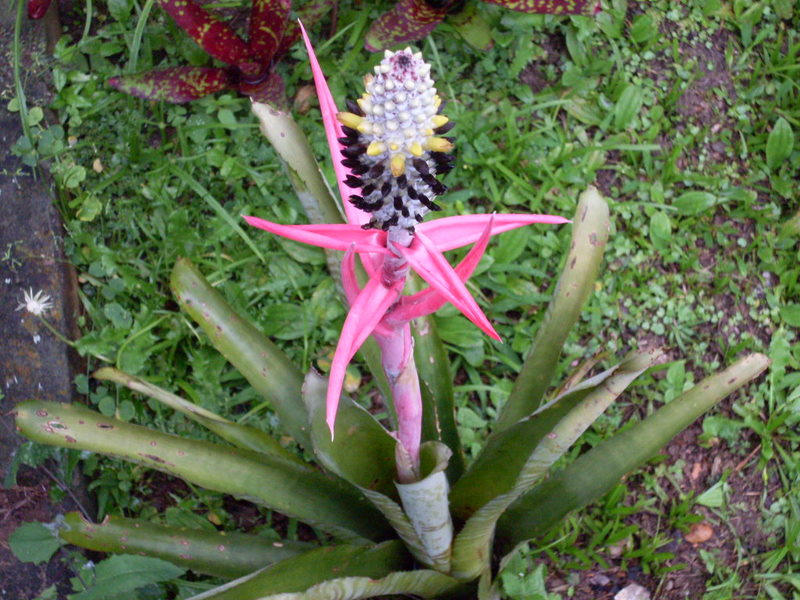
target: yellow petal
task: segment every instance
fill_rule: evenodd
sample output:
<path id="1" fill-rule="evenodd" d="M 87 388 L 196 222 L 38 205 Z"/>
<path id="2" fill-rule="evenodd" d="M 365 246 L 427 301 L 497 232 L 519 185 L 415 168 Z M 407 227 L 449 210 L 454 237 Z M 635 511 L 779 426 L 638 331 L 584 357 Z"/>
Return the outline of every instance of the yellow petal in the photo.
<path id="1" fill-rule="evenodd" d="M 391 170 L 394 177 L 398 177 L 404 173 L 405 169 L 405 159 L 404 155 L 400 154 L 395 154 L 391 160 Z"/>
<path id="2" fill-rule="evenodd" d="M 412 153 L 411 154 L 417 157 L 420 157 L 423 153 L 423 149 L 421 145 L 417 142 L 413 142 L 408 150 Z"/>
<path id="3" fill-rule="evenodd" d="M 448 152 L 452 150 L 454 146 L 450 141 L 444 138 L 436 137 L 431 137 L 427 139 L 427 145 L 432 151 L 439 152 Z"/>
<path id="4" fill-rule="evenodd" d="M 368 146 L 366 150 L 366 154 L 370 156 L 376 156 L 384 152 L 386 148 L 385 143 L 377 141 L 372 141 Z"/>
<path id="5" fill-rule="evenodd" d="M 344 125 L 356 129 L 363 122 L 364 118 L 355 114 L 348 112 L 341 112 L 337 114 L 338 121 Z"/>
<path id="6" fill-rule="evenodd" d="M 436 115 L 432 117 L 432 123 L 436 129 L 437 128 L 442 126 L 449 122 L 449 120 L 446 116 L 442 115 Z"/>

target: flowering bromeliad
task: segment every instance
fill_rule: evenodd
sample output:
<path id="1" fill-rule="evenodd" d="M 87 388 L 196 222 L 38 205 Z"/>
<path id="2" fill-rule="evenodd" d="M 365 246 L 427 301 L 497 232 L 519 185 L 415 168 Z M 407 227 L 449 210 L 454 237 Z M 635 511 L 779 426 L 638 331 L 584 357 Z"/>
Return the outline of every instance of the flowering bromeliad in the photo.
<path id="1" fill-rule="evenodd" d="M 394 53 L 387 51 L 384 59 L 365 80 L 366 91 L 357 102 L 348 102 L 349 112 L 338 112 L 309 42 L 306 38 L 325 127 L 348 223 L 317 225 L 281 225 L 253 217 L 244 217 L 252 225 L 294 240 L 346 252 L 342 267 L 342 280 L 350 307 L 332 363 L 327 395 L 327 421 L 332 433 L 346 366 L 369 335 L 374 335 L 382 351 L 383 366 L 391 385 L 398 422 L 398 468 L 400 480 L 411 480 L 416 476 L 421 432 L 421 401 L 409 321 L 434 312 L 448 301 L 491 337 L 500 339 L 464 284 L 479 263 L 490 236 L 531 223 L 561 224 L 569 221 L 561 217 L 545 215 L 469 215 L 422 222 L 427 212 L 440 210 L 435 200 L 447 189 L 436 177 L 452 169 L 452 139 L 441 136 L 454 125 L 439 112 L 443 106 L 430 77 L 430 66 L 409 49 Z M 401 295 L 409 267 L 431 286 L 414 295 Z M 441 253 L 470 244 L 476 244 L 457 267 L 451 267 Z M 359 254 L 369 279 L 363 289 L 358 288 L 354 254 Z"/>

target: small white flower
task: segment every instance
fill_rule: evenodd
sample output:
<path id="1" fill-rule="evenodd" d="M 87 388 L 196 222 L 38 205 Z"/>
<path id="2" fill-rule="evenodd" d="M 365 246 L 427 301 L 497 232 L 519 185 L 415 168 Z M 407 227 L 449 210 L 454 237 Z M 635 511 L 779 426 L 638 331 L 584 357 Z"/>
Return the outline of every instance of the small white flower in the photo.
<path id="1" fill-rule="evenodd" d="M 28 312 L 36 316 L 41 316 L 53 307 L 50 295 L 45 294 L 43 290 L 39 290 L 34 295 L 32 288 L 27 291 L 23 290 L 23 302 L 19 304 L 16 310 L 20 310 L 24 309 Z"/>

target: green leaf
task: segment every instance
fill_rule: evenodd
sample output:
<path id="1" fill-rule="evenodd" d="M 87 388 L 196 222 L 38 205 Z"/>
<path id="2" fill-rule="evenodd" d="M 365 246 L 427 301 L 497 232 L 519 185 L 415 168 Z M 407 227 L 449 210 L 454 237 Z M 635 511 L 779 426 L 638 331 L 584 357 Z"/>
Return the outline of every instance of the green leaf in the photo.
<path id="1" fill-rule="evenodd" d="M 762 354 L 752 354 L 738 361 L 720 373 L 707 377 L 691 389 L 662 407 L 643 421 L 599 444 L 566 468 L 531 490 L 512 504 L 498 522 L 497 533 L 497 550 L 503 553 L 511 552 L 518 544 L 543 534 L 571 511 L 582 507 L 612 489 L 626 473 L 639 466 L 650 458 L 675 435 L 688 426 L 697 418 L 729 394 L 750 382 L 769 366 L 770 360 Z"/>
<path id="2" fill-rule="evenodd" d="M 780 314 L 783 321 L 787 324 L 793 327 L 800 327 L 800 304 L 792 303 L 793 304 L 788 304 L 780 308 Z"/>
<path id="3" fill-rule="evenodd" d="M 470 597 L 472 589 L 447 576 L 436 571 L 420 569 L 410 571 L 393 572 L 381 578 L 367 577 L 344 577 L 323 582 L 313 586 L 304 592 L 263 596 L 258 600 L 357 600 L 367 598 L 399 597 L 406 598 L 440 598 L 451 597 L 451 593 L 458 597 Z"/>
<path id="4" fill-rule="evenodd" d="M 649 232 L 651 241 L 656 248 L 663 253 L 670 249 L 672 242 L 672 225 L 668 215 L 663 211 L 657 211 L 651 216 L 649 226 Z"/>
<path id="5" fill-rule="evenodd" d="M 79 165 L 71 165 L 64 170 L 61 175 L 61 184 L 67 188 L 76 188 L 86 179 L 86 169 Z"/>
<path id="6" fill-rule="evenodd" d="M 605 201 L 595 188 L 591 187 L 580 198 L 573 221 L 573 230 L 570 249 L 550 303 L 512 391 L 497 420 L 495 430 L 500 431 L 512 425 L 538 408 L 541 403 L 555 370 L 562 347 L 572 327 L 577 320 L 583 305 L 593 291 L 608 236 L 610 224 L 608 206 Z"/>
<path id="7" fill-rule="evenodd" d="M 69 600 L 105 600 L 116 597 L 120 594 L 151 584 L 176 578 L 184 574 L 185 569 L 174 565 L 166 561 L 155 558 L 124 554 L 114 556 L 97 564 L 94 571 L 95 578 L 91 582 L 91 587 L 84 591 L 69 596 Z"/>
<path id="8" fill-rule="evenodd" d="M 724 506 L 725 502 L 724 485 L 724 481 L 720 480 L 696 498 L 696 502 L 701 505 L 712 508 L 720 508 Z"/>
<path id="9" fill-rule="evenodd" d="M 310 438 L 308 432 L 308 416 L 302 401 L 301 390 L 303 379 L 302 373 L 275 344 L 258 332 L 257 328 L 236 313 L 219 292 L 214 289 L 190 261 L 181 258 L 176 264 L 171 275 L 171 287 L 174 295 L 182 307 L 203 329 L 216 349 L 245 377 L 256 390 L 270 402 L 284 429 L 302 445 L 311 449 Z"/>
<path id="10" fill-rule="evenodd" d="M 614 122 L 617 130 L 624 130 L 629 127 L 641 109 L 644 97 L 642 90 L 634 85 L 628 85 L 622 93 L 614 108 Z"/>
<path id="11" fill-rule="evenodd" d="M 239 447 L 276 456 L 289 461 L 303 463 L 295 454 L 283 448 L 276 440 L 266 433 L 248 426 L 237 424 L 144 380 L 110 367 L 105 367 L 96 371 L 93 375 L 95 379 L 115 382 L 137 392 L 159 401 L 204 426 L 226 440 Z"/>
<path id="12" fill-rule="evenodd" d="M 776 169 L 791 155 L 794 144 L 794 136 L 792 128 L 786 119 L 780 117 L 776 122 L 768 137 L 766 147 L 766 158 L 767 166 L 771 169 Z"/>
<path id="13" fill-rule="evenodd" d="M 77 512 L 67 513 L 59 533 L 60 537 L 67 542 L 91 550 L 110 553 L 131 552 L 165 560 L 196 572 L 230 578 L 240 577 L 265 566 L 312 549 L 312 544 L 289 540 L 271 540 L 265 537 L 234 532 L 220 532 L 169 526 L 152 523 L 145 520 L 108 516 L 100 523 L 89 523 Z"/>
<path id="14" fill-rule="evenodd" d="M 377 491 L 382 494 L 396 497 L 394 485 L 394 456 L 396 441 L 366 410 L 345 397 L 341 398 L 337 415 L 333 440 L 326 421 L 326 400 L 327 380 L 312 371 L 306 377 L 303 388 L 303 398 L 308 411 L 314 454 L 323 466 L 361 488 Z"/>
<path id="15" fill-rule="evenodd" d="M 716 196 L 708 192 L 696 191 L 689 191 L 682 194 L 672 203 L 673 207 L 677 209 L 680 214 L 691 216 L 699 215 L 715 205 L 716 203 Z"/>
<path id="16" fill-rule="evenodd" d="M 303 593 L 316 584 L 344 577 L 355 577 L 382 578 L 393 572 L 409 568 L 411 561 L 401 542 L 395 540 L 372 547 L 344 545 L 317 549 L 299 556 L 287 559 L 247 576 L 193 597 L 188 600 L 253 600 L 267 598 L 275 594 Z M 310 597 L 322 599 L 332 597 L 322 594 Z M 290 597 L 305 598 L 304 594 Z"/>
<path id="17" fill-rule="evenodd" d="M 637 43 L 643 43 L 652 39 L 658 34 L 658 25 L 651 15 L 645 13 L 636 16 L 631 24 L 630 33 L 632 39 Z"/>
<path id="18" fill-rule="evenodd" d="M 492 433 L 481 452 L 462 478 L 454 484 L 450 495 L 453 514 L 458 518 L 464 520 L 492 499 L 513 490 L 533 452 L 542 452 L 539 448 L 564 423 L 570 423 L 578 419 L 583 430 L 644 370 L 654 365 L 661 356 L 661 351 L 656 349 L 646 353 L 637 354 L 571 388 L 531 415 L 503 431 Z M 578 427 L 573 423 L 568 429 L 569 433 L 558 436 L 559 445 L 565 440 L 573 440 Z M 590 421 L 588 415 L 595 415 Z"/>
<path id="19" fill-rule="evenodd" d="M 487 22 L 479 13 L 475 4 L 468 3 L 459 11 L 454 14 L 448 15 L 447 21 L 462 37 L 467 43 L 475 49 L 481 51 L 486 51 L 492 48 L 493 42 L 491 28 Z"/>
<path id="20" fill-rule="evenodd" d="M 90 222 L 94 220 L 102 211 L 103 207 L 102 202 L 93 193 L 86 193 L 83 197 L 76 215 L 81 221 Z"/>
<path id="21" fill-rule="evenodd" d="M 12 552 L 21 562 L 30 562 L 36 564 L 47 562 L 59 548 L 61 544 L 52 527 L 39 522 L 27 522 L 16 528 L 9 536 L 8 542 Z"/>
<path id="22" fill-rule="evenodd" d="M 490 568 L 491 544 L 496 523 L 508 506 L 544 477 L 548 470 L 639 374 L 656 363 L 663 354 L 657 349 L 646 353 L 634 355 L 619 365 L 573 388 L 562 397 L 555 400 L 546 408 L 506 430 L 497 437 L 502 440 L 491 449 L 491 460 L 482 462 L 483 469 L 468 472 L 464 479 L 473 481 L 472 496 L 466 499 L 481 507 L 467 521 L 453 544 L 452 575 L 458 579 L 471 580 Z M 459 490 L 454 489 L 454 513 L 458 514 L 457 499 Z"/>
<path id="23" fill-rule="evenodd" d="M 384 539 L 391 530 L 378 511 L 367 502 L 356 489 L 342 481 L 330 478 L 311 467 L 277 457 L 219 445 L 207 441 L 184 439 L 107 417 L 77 405 L 31 401 L 17 404 L 16 423 L 22 433 L 37 442 L 110 455 L 168 473 L 205 488 L 245 498 L 304 521 L 337 535 L 353 538 L 353 534 L 366 539 Z"/>

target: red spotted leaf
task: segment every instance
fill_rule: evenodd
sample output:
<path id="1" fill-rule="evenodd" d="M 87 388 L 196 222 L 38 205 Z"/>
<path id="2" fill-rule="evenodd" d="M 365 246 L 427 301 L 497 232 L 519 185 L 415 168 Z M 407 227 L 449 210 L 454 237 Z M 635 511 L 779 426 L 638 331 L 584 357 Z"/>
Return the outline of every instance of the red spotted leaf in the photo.
<path id="1" fill-rule="evenodd" d="M 245 81 L 240 81 L 238 89 L 240 93 L 248 96 L 254 101 L 271 105 L 280 109 L 285 109 L 288 105 L 285 92 L 285 86 L 283 80 L 279 74 L 275 72 L 271 72 L 262 83 L 252 83 Z"/>
<path id="2" fill-rule="evenodd" d="M 440 6 L 435 8 L 423 0 L 399 0 L 391 10 L 380 16 L 367 33 L 365 47 L 371 51 L 376 51 L 402 43 L 420 40 L 430 33 L 446 17 L 448 9 L 454 2 L 436 2 Z"/>
<path id="3" fill-rule="evenodd" d="M 300 38 L 300 29 L 298 24 L 298 20 L 302 22 L 307 29 L 309 29 L 326 15 L 336 4 L 336 0 L 316 0 L 305 2 L 297 11 L 298 19 L 289 22 L 280 45 L 275 54 L 276 60 L 285 55 L 289 50 Z"/>
<path id="4" fill-rule="evenodd" d="M 249 24 L 249 44 L 252 57 L 264 63 L 268 63 L 273 57 L 282 40 L 288 22 L 291 5 L 291 0 L 253 0 Z"/>
<path id="5" fill-rule="evenodd" d="M 160 0 L 160 4 L 169 15 L 175 20 L 176 24 L 186 31 L 209 55 L 223 62 L 236 65 L 247 62 L 250 58 L 249 46 L 239 37 L 231 27 L 220 21 L 200 6 L 191 0 Z"/>
<path id="6" fill-rule="evenodd" d="M 153 100 L 159 100 L 175 103 L 185 103 L 216 92 L 232 87 L 232 82 L 228 74 L 224 69 L 205 67 L 176 67 L 160 70 L 155 70 L 132 75 L 125 75 L 109 79 L 109 84 L 120 91 L 142 98 Z"/>
<path id="7" fill-rule="evenodd" d="M 511 10 L 522 12 L 545 14 L 584 14 L 593 15 L 600 11 L 600 4 L 598 0 L 483 0 L 490 3 L 502 6 Z"/>

